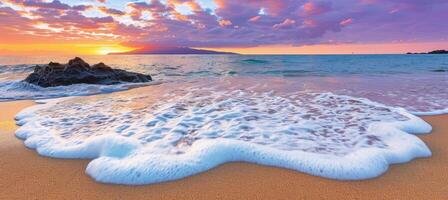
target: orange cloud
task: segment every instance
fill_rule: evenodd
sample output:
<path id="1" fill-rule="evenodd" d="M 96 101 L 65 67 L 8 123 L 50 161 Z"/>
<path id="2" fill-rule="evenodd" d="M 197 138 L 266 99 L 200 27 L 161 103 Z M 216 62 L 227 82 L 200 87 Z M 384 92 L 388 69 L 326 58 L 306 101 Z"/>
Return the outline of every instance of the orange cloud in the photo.
<path id="1" fill-rule="evenodd" d="M 255 16 L 251 18 L 250 17 L 249 21 L 252 22 L 258 21 L 261 17 L 262 16 Z"/>
<path id="2" fill-rule="evenodd" d="M 218 23 L 219 21 L 219 25 L 225 27 L 223 26 L 228 26 L 232 25 L 232 22 L 229 20 L 219 20 Z"/>

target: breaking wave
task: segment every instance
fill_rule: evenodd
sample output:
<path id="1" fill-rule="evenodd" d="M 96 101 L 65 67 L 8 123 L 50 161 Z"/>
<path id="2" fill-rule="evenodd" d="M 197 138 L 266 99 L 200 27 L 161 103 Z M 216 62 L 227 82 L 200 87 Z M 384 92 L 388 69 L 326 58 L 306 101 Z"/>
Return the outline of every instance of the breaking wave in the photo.
<path id="1" fill-rule="evenodd" d="M 27 147 L 36 149 L 40 155 L 58 158 L 93 158 L 85 171 L 96 180 L 101 182 L 123 184 L 148 184 L 174 180 L 202 172 L 227 162 L 242 161 L 291 169 L 323 177 L 338 179 L 364 179 L 378 176 L 387 170 L 389 164 L 405 162 L 417 157 L 426 157 L 431 155 L 430 151 L 420 139 L 412 134 L 428 133 L 431 129 L 430 125 L 401 108 L 390 107 L 365 99 L 329 93 L 317 93 L 308 91 L 284 93 L 246 89 L 229 89 L 199 86 L 191 86 L 167 92 L 152 103 L 148 99 L 158 88 L 148 87 L 126 92 L 126 95 L 103 95 L 92 100 L 73 97 L 55 100 L 47 100 L 36 106 L 26 109 L 17 115 L 17 123 L 22 126 L 17 130 L 16 135 L 24 140 Z"/>

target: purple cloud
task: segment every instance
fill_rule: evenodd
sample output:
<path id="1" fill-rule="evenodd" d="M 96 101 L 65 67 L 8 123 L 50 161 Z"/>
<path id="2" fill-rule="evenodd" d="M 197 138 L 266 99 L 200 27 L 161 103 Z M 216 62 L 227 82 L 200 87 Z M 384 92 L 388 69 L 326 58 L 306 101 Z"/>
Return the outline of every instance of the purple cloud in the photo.
<path id="1" fill-rule="evenodd" d="M 239 0 L 215 0 L 216 9 L 201 7 L 199 0 L 169 0 L 165 1 L 153 0 L 135 2 L 133 1 L 123 5 L 123 9 L 112 8 L 109 1 L 102 1 L 101 6 L 94 4 L 88 5 L 66 4 L 59 1 L 19 0 L 6 0 L 4 6 L 12 5 L 29 8 L 24 11 L 16 10 L 16 14 L 0 19 L 0 25 L 9 23 L 4 20 L 21 21 L 28 24 L 26 28 L 31 29 L 30 22 L 25 19 L 27 15 L 35 16 L 35 20 L 55 28 L 62 28 L 64 33 L 74 37 L 93 39 L 105 39 L 101 37 L 91 37 L 94 35 L 106 37 L 110 36 L 128 44 L 139 45 L 147 44 L 198 47 L 253 46 L 275 44 L 301 45 L 308 44 L 335 43 L 375 43 L 432 41 L 447 40 L 448 30 L 446 23 L 448 16 L 448 2 L 444 0 L 341 0 L 337 1 L 321 0 L 248 0 L 243 3 Z M 86 16 L 83 11 L 97 11 L 106 16 Z M 85 31 L 91 31 L 91 35 L 74 34 L 72 30 Z M 189 12 L 179 12 L 179 6 L 183 6 Z M 69 31 L 65 31 L 65 27 L 71 27 Z M 20 20 L 14 18 L 25 18 Z"/>

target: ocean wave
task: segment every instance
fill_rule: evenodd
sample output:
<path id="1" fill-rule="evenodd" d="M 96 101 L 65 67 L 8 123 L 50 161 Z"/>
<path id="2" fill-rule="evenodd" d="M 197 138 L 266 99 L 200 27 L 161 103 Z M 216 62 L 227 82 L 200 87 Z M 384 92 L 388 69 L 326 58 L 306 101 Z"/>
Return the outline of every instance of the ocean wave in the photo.
<path id="1" fill-rule="evenodd" d="M 80 84 L 77 84 L 66 86 L 48 87 L 46 88 L 27 83 L 23 81 L 0 81 L 0 102 L 5 101 L 22 100 L 29 99 L 33 100 L 38 99 L 44 99 L 65 97 L 72 96 L 82 96 L 99 94 L 108 93 L 126 90 L 130 88 L 147 85 L 149 84 L 135 83 L 127 83 L 111 85 Z"/>
<path id="2" fill-rule="evenodd" d="M 29 64 L 21 64 L 19 65 L 0 65 L 0 74 L 7 73 L 15 73 L 32 72 L 33 70 L 35 65 Z"/>
<path id="3" fill-rule="evenodd" d="M 411 111 L 410 113 L 414 114 L 415 115 L 421 116 L 436 115 L 448 114 L 448 108 L 444 109 L 435 110 L 427 111 Z"/>
<path id="4" fill-rule="evenodd" d="M 267 64 L 271 62 L 267 60 L 257 59 L 245 59 L 240 61 L 241 63 L 252 64 Z"/>
<path id="5" fill-rule="evenodd" d="M 313 71 L 305 70 L 300 70 L 286 69 L 284 70 L 271 70 L 259 71 L 247 72 L 247 74 L 256 74 L 271 75 L 275 76 L 276 75 L 280 75 L 286 77 L 292 77 L 307 76 L 313 73 Z"/>
<path id="6" fill-rule="evenodd" d="M 17 137 L 24 139 L 27 147 L 35 149 L 40 155 L 58 158 L 86 158 L 93 159 L 87 167 L 86 172 L 96 180 L 101 182 L 134 185 L 155 183 L 178 179 L 205 171 L 226 162 L 242 161 L 291 169 L 310 174 L 329 178 L 350 180 L 372 178 L 385 172 L 390 164 L 405 162 L 417 157 L 426 157 L 431 155 L 430 151 L 420 139 L 412 134 L 429 133 L 432 126 L 403 109 L 386 106 L 366 99 L 328 93 L 318 93 L 306 91 L 287 93 L 253 90 L 249 88 L 226 89 L 207 86 L 185 86 L 181 89 L 166 91 L 157 87 L 140 88 L 122 95 L 105 95 L 89 98 L 81 98 L 73 97 L 55 100 L 45 100 L 43 103 L 24 110 L 16 116 L 17 124 L 21 126 L 16 133 Z M 154 95 L 161 91 L 167 95 Z"/>

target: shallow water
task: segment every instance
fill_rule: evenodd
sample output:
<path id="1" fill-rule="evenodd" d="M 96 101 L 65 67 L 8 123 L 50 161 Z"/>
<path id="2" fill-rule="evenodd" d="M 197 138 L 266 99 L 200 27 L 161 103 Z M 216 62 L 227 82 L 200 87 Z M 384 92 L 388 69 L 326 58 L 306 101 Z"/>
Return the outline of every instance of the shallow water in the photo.
<path id="1" fill-rule="evenodd" d="M 24 99 L 43 99 L 53 97 L 76 96 L 52 100 L 41 100 L 39 105 L 27 109 L 18 114 L 17 121 L 21 127 L 15 135 L 25 140 L 25 145 L 38 151 L 41 155 L 60 158 L 93 158 L 85 171 L 98 181 L 110 183 L 135 184 L 145 184 L 173 180 L 205 171 L 225 162 L 243 161 L 288 168 L 315 175 L 338 179 L 364 179 L 378 176 L 388 169 L 388 164 L 406 162 L 417 157 L 426 157 L 431 155 L 429 148 L 413 134 L 429 133 L 431 126 L 413 114 L 429 114 L 446 113 L 448 109 L 448 73 L 431 71 L 447 67 L 448 57 L 427 55 L 323 56 L 232 56 L 124 56 L 88 57 L 88 61 L 106 59 L 115 66 L 141 72 L 150 73 L 159 84 L 143 85 L 88 86 L 82 85 L 44 89 L 18 82 L 31 68 L 27 65 L 8 65 L 12 70 L 0 70 L 0 80 L 1 100 Z M 37 56 L 24 61 L 16 58 L 16 62 L 41 62 Z M 139 88 L 126 91 L 130 86 Z M 93 96 L 85 95 L 105 93 Z"/>

